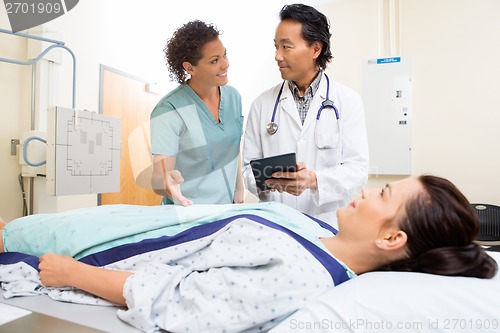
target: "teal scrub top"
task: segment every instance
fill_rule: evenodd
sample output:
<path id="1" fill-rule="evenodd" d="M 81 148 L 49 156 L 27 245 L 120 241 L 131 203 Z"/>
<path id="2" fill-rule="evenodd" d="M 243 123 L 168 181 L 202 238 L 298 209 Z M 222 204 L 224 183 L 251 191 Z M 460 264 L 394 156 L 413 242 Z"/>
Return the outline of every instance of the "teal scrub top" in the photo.
<path id="1" fill-rule="evenodd" d="M 219 123 L 215 120 L 210 111 L 197 94 L 186 84 L 182 84 L 162 98 L 153 110 L 150 117 L 152 154 L 176 157 L 175 169 L 180 171 L 184 179 L 181 189 L 182 194 L 196 204 L 224 204 L 233 202 L 243 124 L 241 97 L 237 90 L 230 86 L 221 86 L 220 90 Z M 173 203 L 171 198 L 164 197 L 161 203 L 168 204 Z"/>

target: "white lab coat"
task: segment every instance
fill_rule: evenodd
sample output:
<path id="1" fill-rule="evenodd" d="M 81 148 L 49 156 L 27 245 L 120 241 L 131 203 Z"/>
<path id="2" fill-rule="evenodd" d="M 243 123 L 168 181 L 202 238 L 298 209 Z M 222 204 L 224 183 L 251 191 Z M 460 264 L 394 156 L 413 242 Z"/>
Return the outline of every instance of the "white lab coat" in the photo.
<path id="1" fill-rule="evenodd" d="M 368 148 L 363 105 L 361 96 L 353 90 L 330 79 L 330 88 L 329 99 L 333 101 L 340 114 L 340 134 L 338 131 L 334 111 L 330 108 L 323 109 L 319 122 L 317 135 L 324 135 L 323 139 L 315 136 L 316 118 L 318 109 L 326 98 L 327 82 L 323 75 L 319 88 L 314 97 L 303 125 L 301 123 L 295 102 L 287 83 L 285 83 L 274 121 L 280 126 L 274 136 L 267 133 L 266 126 L 271 120 L 274 106 L 281 84 L 262 93 L 252 104 L 247 121 L 243 145 L 243 174 L 247 188 L 251 193 L 258 195 L 252 171 L 249 164 L 251 160 L 284 153 L 295 152 L 297 156 L 297 162 L 304 162 L 308 169 L 315 171 L 317 177 L 318 189 L 304 191 L 299 197 L 285 193 L 271 192 L 267 194 L 261 193 L 259 197 L 260 201 L 276 201 L 284 203 L 300 211 L 316 217 L 337 227 L 336 210 L 348 204 L 353 194 L 357 194 L 366 183 L 368 174 Z M 333 149 L 317 149 L 316 141 L 322 147 L 327 140 Z"/>

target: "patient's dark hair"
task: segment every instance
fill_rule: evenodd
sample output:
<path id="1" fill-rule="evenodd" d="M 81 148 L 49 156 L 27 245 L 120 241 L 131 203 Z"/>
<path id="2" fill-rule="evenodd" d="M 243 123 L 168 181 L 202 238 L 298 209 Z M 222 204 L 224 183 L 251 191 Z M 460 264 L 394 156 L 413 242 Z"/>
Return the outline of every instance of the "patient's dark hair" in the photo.
<path id="1" fill-rule="evenodd" d="M 172 36 L 168 41 L 164 49 L 164 56 L 170 73 L 169 75 L 172 80 L 182 84 L 187 82 L 188 76 L 183 67 L 183 62 L 189 62 L 195 66 L 203 56 L 202 50 L 203 46 L 209 42 L 216 40 L 222 32 L 219 31 L 215 25 L 198 20 L 194 20 L 183 25 L 174 32 Z"/>
<path id="2" fill-rule="evenodd" d="M 497 265 L 494 259 L 486 253 L 482 247 L 474 242 L 479 234 L 480 220 L 469 202 L 461 192 L 449 181 L 439 177 L 428 175 L 423 175 L 418 178 L 424 190 L 406 203 L 404 216 L 398 225 L 408 236 L 407 247 L 408 259 L 388 265 L 382 270 L 410 271 L 452 276 L 460 276 L 484 278 L 491 278 L 496 274 Z"/>

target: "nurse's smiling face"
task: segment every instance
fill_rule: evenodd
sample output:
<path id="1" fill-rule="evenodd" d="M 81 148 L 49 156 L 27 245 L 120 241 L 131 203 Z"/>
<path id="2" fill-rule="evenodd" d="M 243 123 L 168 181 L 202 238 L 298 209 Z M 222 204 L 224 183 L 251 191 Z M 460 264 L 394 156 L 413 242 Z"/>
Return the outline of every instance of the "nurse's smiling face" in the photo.
<path id="1" fill-rule="evenodd" d="M 228 82 L 228 75 L 229 61 L 228 61 L 226 49 L 220 39 L 218 38 L 205 44 L 202 49 L 202 53 L 203 55 L 196 65 L 190 64 L 185 66 L 192 69 L 188 71 L 191 75 L 192 79 L 204 84 L 208 87 L 217 86 L 225 86 Z"/>
<path id="2" fill-rule="evenodd" d="M 346 207 L 342 208 L 337 211 L 339 230 L 339 236 L 346 237 L 360 241 L 374 241 L 380 238 L 385 228 L 389 227 L 394 228 L 399 228 L 395 225 L 397 214 L 403 214 L 404 204 L 410 199 L 424 189 L 421 184 L 416 178 L 408 178 L 403 180 L 387 184 L 384 188 L 376 190 L 372 189 L 364 189 L 362 196 L 358 198 Z"/>

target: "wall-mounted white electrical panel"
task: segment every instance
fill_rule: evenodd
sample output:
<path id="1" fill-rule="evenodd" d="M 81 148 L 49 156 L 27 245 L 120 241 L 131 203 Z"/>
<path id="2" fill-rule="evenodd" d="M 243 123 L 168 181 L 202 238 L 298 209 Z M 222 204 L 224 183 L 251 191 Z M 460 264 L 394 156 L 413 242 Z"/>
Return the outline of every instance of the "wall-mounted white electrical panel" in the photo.
<path id="1" fill-rule="evenodd" d="M 411 175 L 411 139 L 412 93 L 411 66 L 410 59 L 406 57 L 392 57 L 388 58 L 369 59 L 363 62 L 363 89 L 362 94 L 364 103 L 370 159 L 370 166 L 369 173 L 373 175 Z"/>

